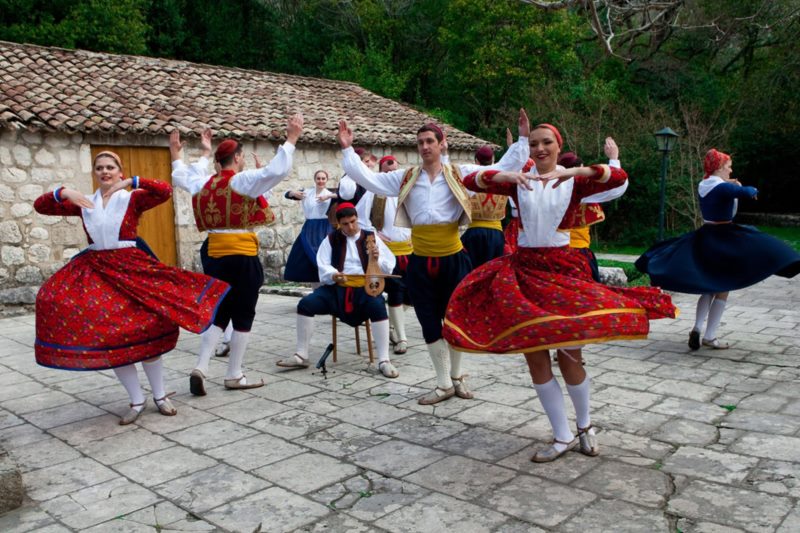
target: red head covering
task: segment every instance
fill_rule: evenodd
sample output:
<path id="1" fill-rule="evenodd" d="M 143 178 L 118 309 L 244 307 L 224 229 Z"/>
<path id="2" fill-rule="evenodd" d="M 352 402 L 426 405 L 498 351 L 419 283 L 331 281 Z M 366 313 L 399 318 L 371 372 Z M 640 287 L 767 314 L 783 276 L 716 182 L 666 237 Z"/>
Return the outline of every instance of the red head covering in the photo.
<path id="1" fill-rule="evenodd" d="M 111 151 L 101 151 L 94 157 L 93 164 L 96 163 L 97 159 L 101 157 L 108 157 L 113 159 L 117 164 L 117 165 L 122 172 L 123 166 L 119 155 Z"/>
<path id="2" fill-rule="evenodd" d="M 710 177 L 715 172 L 722 167 L 725 163 L 732 159 L 729 155 L 712 148 L 707 153 L 704 159 L 704 166 L 705 174 L 703 179 Z"/>
<path id="3" fill-rule="evenodd" d="M 563 139 L 558 129 L 554 126 L 550 124 L 546 123 L 542 123 L 538 125 L 533 129 L 546 128 L 553 132 L 559 147 L 560 149 L 563 145 Z"/>
<path id="4" fill-rule="evenodd" d="M 337 205 L 336 211 L 337 213 L 342 210 L 348 208 L 355 209 L 355 205 L 349 202 L 343 202 Z"/>
<path id="5" fill-rule="evenodd" d="M 574 152 L 567 152 L 560 155 L 558 159 L 558 164 L 566 168 L 572 168 L 580 166 L 584 163 Z"/>
<path id="6" fill-rule="evenodd" d="M 434 131 L 437 138 L 437 140 L 440 136 L 443 140 L 444 138 L 444 132 L 439 126 L 432 122 L 431 122 L 424 124 L 423 128 L 424 127 L 429 128 Z"/>
<path id="7" fill-rule="evenodd" d="M 494 153 L 491 147 L 487 145 L 483 145 L 477 150 L 475 154 L 475 158 L 480 164 L 484 166 L 491 165 L 494 158 Z"/>
<path id="8" fill-rule="evenodd" d="M 237 152 L 239 145 L 237 141 L 230 139 L 226 139 L 220 143 L 217 147 L 215 154 L 215 161 L 221 161 Z"/>
<path id="9" fill-rule="evenodd" d="M 361 147 L 356 147 L 358 148 L 354 148 L 355 153 L 361 158 L 366 151 L 365 149 Z"/>
<path id="10" fill-rule="evenodd" d="M 379 168 L 381 168 L 384 163 L 388 161 L 393 161 L 397 162 L 397 160 L 395 156 L 391 155 L 387 155 L 382 157 L 379 161 Z"/>

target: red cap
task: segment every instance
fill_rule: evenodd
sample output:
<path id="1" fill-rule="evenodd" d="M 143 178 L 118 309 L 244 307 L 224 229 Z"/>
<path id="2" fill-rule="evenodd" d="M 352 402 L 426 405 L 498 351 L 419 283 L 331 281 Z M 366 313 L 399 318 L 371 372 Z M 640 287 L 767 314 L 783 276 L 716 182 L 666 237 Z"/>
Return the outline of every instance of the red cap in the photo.
<path id="1" fill-rule="evenodd" d="M 704 168 L 705 172 L 704 179 L 709 177 L 724 165 L 727 161 L 731 159 L 729 155 L 712 148 L 707 153 L 704 159 Z"/>
<path id="2" fill-rule="evenodd" d="M 387 155 L 382 157 L 379 161 L 379 169 L 385 162 L 389 161 L 393 161 L 397 162 L 397 160 L 395 156 L 391 155 Z"/>
<path id="3" fill-rule="evenodd" d="M 443 138 L 444 138 L 444 133 L 442 129 L 439 126 L 432 122 L 429 122 L 424 125 L 434 130 Z"/>
<path id="4" fill-rule="evenodd" d="M 238 150 L 239 144 L 237 141 L 230 139 L 226 139 L 220 143 L 217 147 L 215 154 L 215 160 L 220 161 L 232 155 Z"/>
<path id="5" fill-rule="evenodd" d="M 494 158 L 494 153 L 492 149 L 489 145 L 484 145 L 479 148 L 475 153 L 475 158 L 480 164 L 484 166 L 491 165 Z"/>
<path id="6" fill-rule="evenodd" d="M 341 202 L 343 203 L 339 203 L 336 209 L 337 213 L 342 210 L 348 208 L 350 208 L 355 209 L 355 205 L 349 202 Z"/>
<path id="7" fill-rule="evenodd" d="M 538 125 L 533 129 L 546 128 L 553 132 L 560 149 L 563 145 L 563 140 L 561 135 L 558 129 L 554 126 L 550 124 L 546 123 L 542 123 Z"/>

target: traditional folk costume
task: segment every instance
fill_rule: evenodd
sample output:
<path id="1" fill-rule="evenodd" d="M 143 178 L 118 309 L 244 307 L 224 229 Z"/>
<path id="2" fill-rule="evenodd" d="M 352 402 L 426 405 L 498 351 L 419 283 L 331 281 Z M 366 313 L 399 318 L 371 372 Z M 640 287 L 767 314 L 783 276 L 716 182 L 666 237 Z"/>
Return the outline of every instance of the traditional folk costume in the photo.
<path id="1" fill-rule="evenodd" d="M 466 387 L 461 371 L 461 353 L 447 346 L 442 337 L 442 321 L 451 295 L 460 281 L 471 269 L 471 263 L 459 239 L 458 230 L 459 223 L 470 224 L 470 212 L 469 195 L 460 178 L 482 167 L 475 165 L 442 165 L 442 172 L 432 180 L 421 166 L 384 173 L 372 173 L 360 160 L 353 149 L 349 147 L 343 150 L 343 169 L 353 180 L 375 194 L 399 197 L 395 225 L 410 228 L 413 251 L 409 259 L 407 282 L 414 308 L 437 375 L 437 387 L 432 394 L 421 399 L 421 403 L 435 403 L 454 394 L 467 398 L 473 397 Z M 519 141 L 510 148 L 498 164 L 490 168 L 515 171 L 521 169 L 528 157 L 529 151 L 527 137 L 520 137 Z"/>
<path id="2" fill-rule="evenodd" d="M 319 203 L 318 199 L 322 193 L 336 192 L 335 190 L 325 189 L 318 194 L 315 188 L 308 188 L 303 190 L 304 198 L 300 200 L 304 212 L 305 220 L 301 230 L 290 251 L 284 271 L 284 279 L 288 281 L 301 282 L 319 282 L 318 271 L 316 263 L 316 255 L 320 244 L 333 229 L 328 218 L 328 211 L 331 204 L 331 198 Z M 295 199 L 287 192 L 284 196 L 288 199 Z"/>
<path id="3" fill-rule="evenodd" d="M 227 389 L 259 387 L 264 383 L 248 384 L 242 372 L 242 365 L 251 327 L 253 322 L 260 288 L 264 280 L 263 268 L 258 257 L 259 240 L 252 228 L 274 222 L 275 217 L 264 195 L 288 175 L 292 167 L 292 156 L 296 146 L 285 141 L 267 167 L 235 173 L 232 169 L 224 169 L 210 178 L 205 174 L 209 161 L 202 156 L 197 163 L 187 166 L 180 160 L 173 161 L 173 184 L 191 193 L 196 225 L 199 231 L 208 231 L 208 244 L 206 253 L 201 253 L 204 272 L 231 284 L 231 292 L 221 305 L 213 325 L 202 339 L 196 367 L 190 377 L 190 388 L 193 394 L 205 395 L 203 380 L 208 372 L 208 365 L 219 339 L 228 323 L 232 322 L 234 331 L 231 337 L 228 367 L 224 383 Z M 215 156 L 218 161 L 234 154 L 238 146 L 235 141 L 225 140 L 218 146 Z"/>
<path id="4" fill-rule="evenodd" d="M 397 372 L 391 364 L 389 357 L 389 323 L 383 296 L 370 296 L 364 290 L 369 254 L 367 247 L 367 237 L 375 234 L 371 231 L 361 230 L 353 237 L 345 235 L 341 229 L 337 229 L 321 243 L 317 256 L 317 261 L 321 286 L 300 300 L 297 307 L 297 346 L 294 358 L 278 361 L 278 367 L 308 367 L 308 350 L 314 328 L 314 315 L 334 315 L 350 326 L 358 326 L 367 320 L 371 321 L 378 358 L 379 370 L 388 377 L 397 377 Z M 379 251 L 378 263 L 383 274 L 391 274 L 395 266 L 395 257 L 381 239 L 374 238 Z M 340 272 L 347 275 L 347 281 L 337 283 L 333 279 L 333 275 Z M 340 203 L 337 209 L 354 208 L 352 204 Z"/>
<path id="5" fill-rule="evenodd" d="M 397 210 L 397 198 L 376 195 L 361 187 L 363 192 L 355 204 L 359 224 L 362 229 L 376 233 L 392 252 L 397 260 L 392 274 L 401 276 L 401 278 L 386 278 L 385 283 L 385 290 L 387 294 L 390 331 L 394 332 L 394 353 L 401 354 L 407 352 L 407 337 L 405 329 L 405 313 L 404 306 L 412 305 L 412 303 L 405 279 L 410 256 L 413 251 L 410 229 L 398 226 L 394 223 Z M 340 182 L 339 189 L 340 198 L 347 201 L 358 197 L 359 187 L 349 176 L 344 176 Z M 386 156 L 379 161 L 379 168 L 387 158 L 393 158 L 393 156 Z"/>
<path id="6" fill-rule="evenodd" d="M 532 190 L 512 184 L 492 184 L 493 171 L 484 171 L 465 177 L 465 184 L 469 189 L 512 196 L 520 211 L 519 246 L 515 253 L 488 263 L 465 278 L 453 294 L 445 322 L 444 337 L 450 344 L 467 351 L 506 354 L 529 353 L 556 348 L 578 347 L 586 343 L 646 338 L 649 328 L 649 319 L 675 316 L 677 311 L 666 294 L 654 288 L 611 288 L 592 281 L 589 265 L 578 250 L 568 247 L 570 226 L 583 198 L 621 185 L 627 178 L 623 170 L 597 164 L 592 177 L 577 177 L 563 182 L 556 188 L 537 180 L 529 181 Z M 541 458 L 534 456 L 535 461 L 551 460 L 577 444 L 568 424 L 561 387 L 553 377 L 548 382 L 533 384 L 553 428 L 555 443 Z M 575 407 L 582 452 L 596 456 L 597 448 L 590 420 L 590 380 L 588 374 L 581 383 L 566 386 Z"/>
<path id="7" fill-rule="evenodd" d="M 37 295 L 35 356 L 39 365 L 70 370 L 94 370 L 113 369 L 130 394 L 132 409 L 138 408 L 128 423 L 132 422 L 144 406 L 144 399 L 133 363 L 142 362 L 158 405 L 164 414 L 170 414 L 164 388 L 161 356 L 176 347 L 180 326 L 198 334 L 211 324 L 218 307 L 228 290 L 227 284 L 207 276 L 164 265 L 136 246 L 137 226 L 142 213 L 168 200 L 173 192 L 169 184 L 134 176 L 133 191 L 121 190 L 115 192 L 103 207 L 102 191 L 98 189 L 91 198 L 94 208 L 82 208 L 60 197 L 61 188 L 41 196 L 33 204 L 38 213 L 57 216 L 81 216 L 90 244 L 88 250 L 75 257 L 43 284 Z M 112 157 L 121 165 L 117 156 L 106 152 L 97 156 Z"/>
<path id="8" fill-rule="evenodd" d="M 696 308 L 696 322 L 688 343 L 692 349 L 700 348 L 700 334 L 707 316 L 707 323 L 702 345 L 718 348 L 728 347 L 716 340 L 716 334 L 727 300 L 714 295 L 751 286 L 773 275 L 790 278 L 800 273 L 800 254 L 782 241 L 762 232 L 751 226 L 733 223 L 740 198 L 754 198 L 758 192 L 754 187 L 740 185 L 714 175 L 731 157 L 712 148 L 707 155 L 704 163 L 706 174 L 698 186 L 699 202 L 704 223 L 698 230 L 656 244 L 646 251 L 635 263 L 636 267 L 650 276 L 651 284 L 672 291 L 701 295 Z"/>
<path id="9" fill-rule="evenodd" d="M 518 237 L 520 228 L 519 209 L 517 205 L 512 197 L 508 197 L 509 217 L 508 223 L 504 229 L 504 256 L 515 252 L 518 245 Z M 520 172 L 526 173 L 530 172 L 533 168 L 535 164 L 533 159 L 528 159 Z"/>
<path id="10" fill-rule="evenodd" d="M 505 216 L 507 201 L 507 197 L 481 193 L 477 193 L 470 197 L 472 221 L 461 237 L 461 241 L 470 258 L 473 268 L 477 268 L 487 262 L 503 255 L 505 242 L 502 224 L 502 220 Z M 490 146 L 486 145 L 481 147 L 476 151 L 475 160 L 480 166 L 490 166 L 494 161 L 494 153 Z"/>

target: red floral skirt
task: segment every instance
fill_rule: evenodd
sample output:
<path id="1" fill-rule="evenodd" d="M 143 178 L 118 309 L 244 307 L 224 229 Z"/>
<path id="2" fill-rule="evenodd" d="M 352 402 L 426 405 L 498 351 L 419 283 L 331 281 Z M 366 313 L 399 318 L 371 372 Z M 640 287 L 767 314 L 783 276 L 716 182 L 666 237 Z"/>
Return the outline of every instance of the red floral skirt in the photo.
<path id="1" fill-rule="evenodd" d="M 520 219 L 517 217 L 512 217 L 504 230 L 505 245 L 504 246 L 504 254 L 506 255 L 514 253 L 517 250 L 518 236 L 520 225 Z"/>
<path id="2" fill-rule="evenodd" d="M 35 353 L 38 364 L 49 367 L 76 370 L 96 370 L 113 368 L 152 358 L 172 350 L 177 343 L 179 326 L 196 333 L 202 332 L 211 324 L 219 304 L 229 289 L 227 284 L 211 277 L 162 264 L 135 247 L 113 250 L 91 251 L 76 257 L 43 284 L 37 296 Z"/>
<path id="3" fill-rule="evenodd" d="M 451 297 L 446 314 L 443 334 L 448 343 L 462 350 L 483 353 L 509 354 L 625 339 L 644 339 L 649 333 L 649 319 L 676 317 L 678 312 L 668 295 L 659 289 L 650 287 L 620 288 L 603 285 L 592 280 L 590 267 L 580 251 L 567 247 L 554 248 L 518 248 L 516 253 L 493 260 L 464 278 Z"/>

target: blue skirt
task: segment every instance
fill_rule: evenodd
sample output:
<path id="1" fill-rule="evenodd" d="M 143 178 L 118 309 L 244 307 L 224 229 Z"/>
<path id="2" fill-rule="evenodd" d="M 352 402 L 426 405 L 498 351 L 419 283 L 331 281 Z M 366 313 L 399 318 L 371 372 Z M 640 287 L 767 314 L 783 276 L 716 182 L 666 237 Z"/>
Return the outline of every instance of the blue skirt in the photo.
<path id="1" fill-rule="evenodd" d="M 731 224 L 705 224 L 697 230 L 656 244 L 637 259 L 635 265 L 640 271 L 649 274 L 652 285 L 671 291 L 694 294 L 717 293 L 741 289 L 755 284 L 773 275 L 791 278 L 800 273 L 800 254 L 782 241 L 762 232 L 751 226 Z"/>
<path id="2" fill-rule="evenodd" d="M 307 219 L 303 226 L 299 235 L 293 244 L 286 265 L 283 278 L 288 281 L 303 282 L 319 282 L 316 254 L 322 241 L 333 229 L 327 218 L 323 219 Z"/>
<path id="3" fill-rule="evenodd" d="M 501 230 L 487 228 L 477 227 L 475 228 L 468 228 L 461 237 L 461 241 L 463 246 L 470 258 L 474 270 L 487 262 L 502 256 L 504 254 L 505 236 Z"/>

